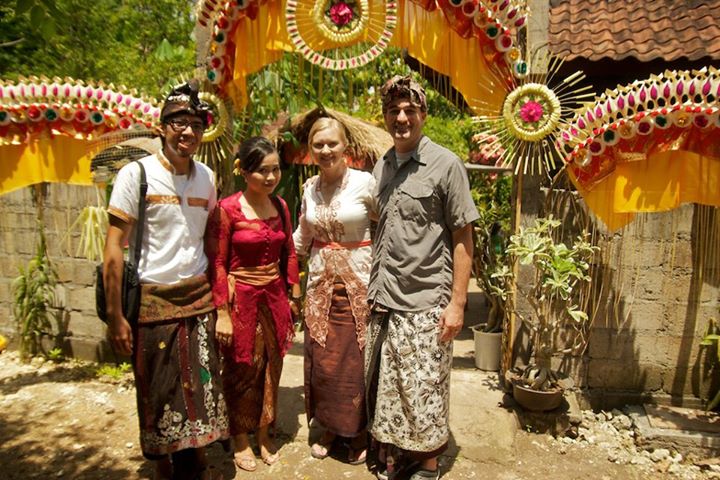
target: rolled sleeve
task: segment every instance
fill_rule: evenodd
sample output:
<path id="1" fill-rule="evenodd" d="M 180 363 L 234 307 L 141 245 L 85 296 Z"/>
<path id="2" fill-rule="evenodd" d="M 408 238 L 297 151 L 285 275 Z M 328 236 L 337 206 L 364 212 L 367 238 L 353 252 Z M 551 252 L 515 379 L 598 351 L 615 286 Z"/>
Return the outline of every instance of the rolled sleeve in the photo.
<path id="1" fill-rule="evenodd" d="M 479 213 L 470 193 L 470 188 L 466 170 L 460 159 L 456 159 L 456 161 L 451 162 L 447 171 L 445 182 L 445 205 L 444 212 L 446 225 L 452 232 L 456 231 L 473 222 L 479 218 Z"/>

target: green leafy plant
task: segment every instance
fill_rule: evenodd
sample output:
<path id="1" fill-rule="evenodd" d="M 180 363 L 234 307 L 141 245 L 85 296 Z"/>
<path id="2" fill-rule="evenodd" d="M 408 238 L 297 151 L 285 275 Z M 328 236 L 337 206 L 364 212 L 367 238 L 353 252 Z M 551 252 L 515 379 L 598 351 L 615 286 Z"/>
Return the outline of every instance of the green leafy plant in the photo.
<path id="1" fill-rule="evenodd" d="M 41 225 L 39 229 L 40 237 L 36 254 L 25 267 L 20 267 L 20 275 L 12 282 L 13 300 L 13 314 L 17 323 L 20 340 L 20 350 L 21 358 L 27 359 L 42 352 L 42 336 L 51 333 L 53 314 L 49 306 L 55 302 L 55 288 L 58 278 L 57 274 L 48 257 L 45 236 Z"/>
<path id="2" fill-rule="evenodd" d="M 484 292 L 486 300 L 490 307 L 484 329 L 487 333 L 501 331 L 502 321 L 506 316 L 504 292 L 508 291 L 508 277 L 503 272 L 509 271 L 508 264 L 509 259 L 506 252 L 510 228 L 511 210 L 511 177 L 474 171 L 469 171 L 471 193 L 480 215 L 474 226 L 474 250 L 473 267 L 477 282 Z"/>
<path id="3" fill-rule="evenodd" d="M 715 379 L 720 378 L 720 328 L 716 319 L 711 318 L 699 346 L 706 348 L 707 358 L 710 364 L 710 371 Z M 713 393 L 711 392 L 709 396 L 710 398 L 705 410 L 712 410 L 720 404 L 720 387 Z"/>
<path id="4" fill-rule="evenodd" d="M 118 365 L 112 364 L 103 364 L 99 365 L 96 371 L 96 376 L 99 378 L 109 378 L 113 380 L 119 380 L 123 378 L 127 373 L 131 372 L 132 368 L 131 363 L 123 362 Z"/>
<path id="5" fill-rule="evenodd" d="M 554 240 L 556 230 L 562 223 L 550 217 L 537 219 L 532 227 L 520 229 L 519 233 L 511 237 L 508 252 L 523 265 L 532 267 L 532 280 L 526 283 L 520 282 L 517 286 L 517 292 L 527 300 L 532 310 L 531 315 L 524 315 L 516 309 L 515 313 L 530 331 L 533 359 L 522 375 L 522 379 L 526 385 L 535 390 L 548 390 L 557 387 L 558 378 L 551 368 L 551 360 L 554 354 L 572 354 L 584 347 L 586 340 L 585 331 L 589 322 L 588 315 L 578 306 L 581 289 L 590 284 L 591 278 L 588 273 L 591 259 L 598 248 L 587 241 L 587 235 L 579 235 L 571 246 Z M 509 281 L 514 277 L 509 269 L 495 274 Z M 502 294 L 508 299 L 507 291 Z"/>
<path id="6" fill-rule="evenodd" d="M 47 352 L 47 359 L 56 363 L 60 363 L 64 361 L 65 359 L 62 348 L 53 348 Z"/>

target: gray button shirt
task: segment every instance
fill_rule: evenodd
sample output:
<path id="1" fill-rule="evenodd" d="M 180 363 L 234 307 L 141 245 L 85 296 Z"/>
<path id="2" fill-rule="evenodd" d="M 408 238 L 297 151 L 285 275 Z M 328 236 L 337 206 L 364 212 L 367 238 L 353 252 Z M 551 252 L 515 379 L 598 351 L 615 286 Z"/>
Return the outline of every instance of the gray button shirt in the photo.
<path id="1" fill-rule="evenodd" d="M 468 178 L 462 161 L 452 152 L 423 136 L 410 160 L 398 167 L 394 147 L 375 166 L 373 172 L 376 182 L 374 195 L 377 202 L 379 219 L 373 243 L 373 260 L 368 292 L 369 302 L 400 311 L 423 311 L 435 306 L 444 307 L 449 303 L 452 291 L 453 262 L 451 233 L 480 218 L 470 193 Z"/>

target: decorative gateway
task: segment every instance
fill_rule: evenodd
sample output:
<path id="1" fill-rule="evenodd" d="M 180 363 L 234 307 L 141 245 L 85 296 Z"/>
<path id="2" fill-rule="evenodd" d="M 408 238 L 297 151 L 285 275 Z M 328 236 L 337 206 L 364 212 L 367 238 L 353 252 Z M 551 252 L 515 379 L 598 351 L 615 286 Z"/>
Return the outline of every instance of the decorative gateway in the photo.
<path id="1" fill-rule="evenodd" d="M 205 65 L 207 77 L 221 93 L 230 97 L 237 109 L 247 104 L 246 77 L 280 58 L 284 52 L 296 51 L 315 66 L 332 70 L 345 70 L 364 66 L 379 57 L 389 45 L 407 49 L 409 54 L 424 64 L 451 78 L 453 86 L 468 99 L 478 98 L 477 79 L 493 64 L 507 64 L 519 78 L 527 73 L 527 66 L 514 39 L 518 30 L 525 27 L 527 16 L 526 2 L 518 0 L 246 0 L 227 2 L 206 0 L 200 5 L 196 35 L 198 42 L 198 62 Z"/>
<path id="2" fill-rule="evenodd" d="M 52 79 L 31 77 L 14 82 L 0 81 L 0 156 L 3 160 L 0 164 L 0 194 L 40 182 L 61 182 L 83 185 L 92 185 L 91 159 L 100 146 L 95 142 L 101 135 L 122 131 L 130 133 L 148 130 L 159 119 L 159 111 L 155 101 L 121 87 L 71 79 Z"/>
<path id="3" fill-rule="evenodd" d="M 159 122 L 160 110 L 156 100 L 122 86 L 63 78 L 32 77 L 14 82 L 0 80 L 0 151 L 4 160 L 0 165 L 0 194 L 40 182 L 62 182 L 83 185 L 92 185 L 91 159 L 100 151 L 136 136 L 154 136 L 153 129 Z M 199 96 L 211 105 L 213 120 L 205 133 L 196 158 L 222 171 L 220 158 L 224 158 L 232 148 L 232 109 L 219 96 L 204 90 Z"/>
<path id="4" fill-rule="evenodd" d="M 696 71 L 668 71 L 609 91 L 582 107 L 560 134 L 559 146 L 563 151 L 568 173 L 589 207 L 611 229 L 617 229 L 630 222 L 635 212 L 656 212 L 674 209 L 682 203 L 692 202 L 720 207 L 717 185 L 720 180 L 720 103 L 720 72 L 712 67 Z"/>

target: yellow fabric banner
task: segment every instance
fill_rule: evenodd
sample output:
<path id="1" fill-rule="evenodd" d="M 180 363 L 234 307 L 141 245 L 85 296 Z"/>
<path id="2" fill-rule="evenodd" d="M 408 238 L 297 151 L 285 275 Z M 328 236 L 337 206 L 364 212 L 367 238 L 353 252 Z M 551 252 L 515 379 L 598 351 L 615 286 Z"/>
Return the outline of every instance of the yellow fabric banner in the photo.
<path id="1" fill-rule="evenodd" d="M 0 195 L 21 188 L 43 182 L 59 182 L 78 185 L 93 185 L 90 165 L 95 152 L 89 141 L 63 136 L 49 137 L 44 135 L 28 144 L 12 145 L 0 145 Z"/>
<path id="2" fill-rule="evenodd" d="M 686 151 L 668 151 L 652 154 L 644 161 L 621 163 L 600 183 L 590 191 L 579 190 L 589 207 L 597 217 L 601 219 L 610 230 L 615 230 L 631 222 L 635 212 L 658 212 L 671 210 L 684 203 L 696 203 L 720 207 L 720 159 Z"/>
<path id="3" fill-rule="evenodd" d="M 440 9 L 430 12 L 408 0 L 400 0 L 398 11 L 398 23 L 391 42 L 394 46 L 407 49 L 410 55 L 434 70 L 451 78 L 452 84 L 464 97 L 477 114 L 499 114 L 506 91 L 500 88 L 490 92 L 479 87 L 479 79 L 488 73 L 489 68 L 479 39 L 472 37 L 464 40 L 451 28 Z M 257 18 L 253 20 L 246 17 L 239 20 L 234 36 L 235 54 L 232 80 L 225 87 L 237 108 L 244 108 L 248 101 L 246 77 L 279 59 L 284 51 L 290 52 L 294 50 L 286 30 L 284 1 L 269 1 L 259 7 Z M 493 105 L 490 111 L 479 111 L 478 99 Z M 377 8 L 373 9 L 371 0 L 371 11 L 378 12 Z M 377 17 L 381 12 L 372 14 Z"/>

